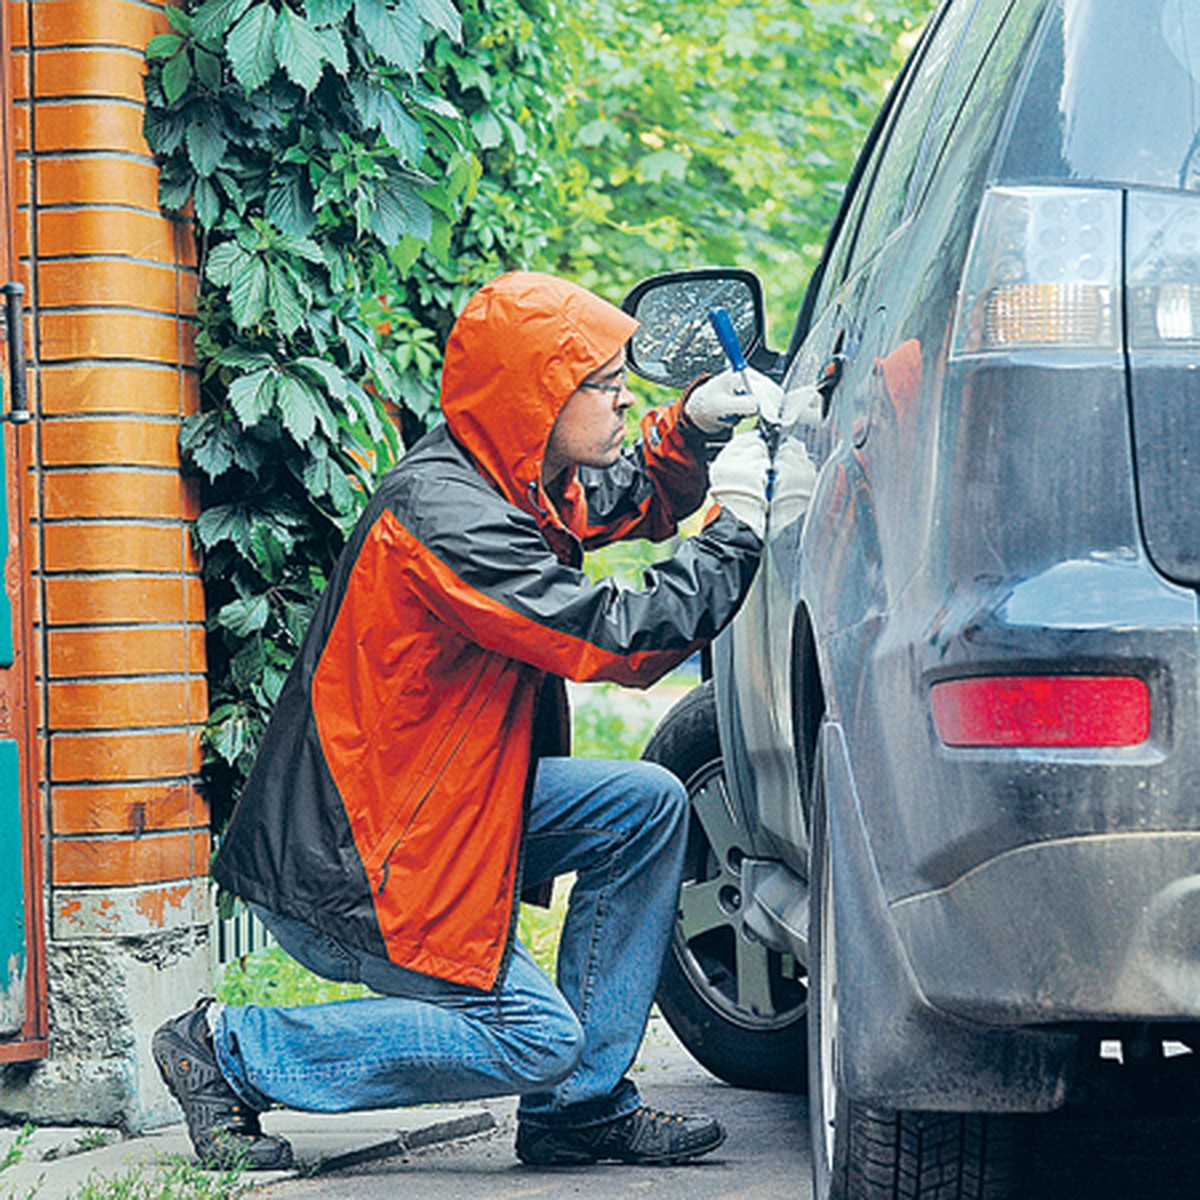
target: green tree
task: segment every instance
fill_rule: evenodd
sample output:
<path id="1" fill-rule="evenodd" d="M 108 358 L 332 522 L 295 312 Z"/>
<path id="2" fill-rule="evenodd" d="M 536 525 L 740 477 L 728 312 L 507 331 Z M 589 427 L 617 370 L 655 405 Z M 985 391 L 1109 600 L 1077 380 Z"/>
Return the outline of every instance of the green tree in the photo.
<path id="1" fill-rule="evenodd" d="M 565 74 L 555 153 L 561 219 L 551 232 L 550 265 L 607 295 L 619 295 L 640 277 L 673 267 L 738 264 L 756 270 L 767 283 L 774 324 L 791 323 L 832 220 L 846 179 L 888 85 L 933 7 L 933 0 L 718 0 L 699 7 L 644 0 L 615 5 L 598 0 L 579 0 L 560 14 L 561 38 L 571 70 Z"/>

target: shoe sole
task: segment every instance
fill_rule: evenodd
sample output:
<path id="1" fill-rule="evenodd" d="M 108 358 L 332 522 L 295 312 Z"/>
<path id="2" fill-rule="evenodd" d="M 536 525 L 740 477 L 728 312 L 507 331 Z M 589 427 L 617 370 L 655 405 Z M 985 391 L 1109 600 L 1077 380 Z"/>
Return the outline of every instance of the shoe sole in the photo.
<path id="1" fill-rule="evenodd" d="M 705 1145 L 693 1148 L 685 1152 L 659 1156 L 641 1155 L 626 1158 L 594 1156 L 583 1152 L 561 1151 L 548 1159 L 526 1158 L 518 1151 L 518 1158 L 524 1165 L 535 1168 L 592 1166 L 604 1163 L 625 1166 L 667 1166 L 683 1164 L 710 1153 L 720 1147 L 726 1141 L 726 1132 L 722 1129 L 716 1139 Z"/>

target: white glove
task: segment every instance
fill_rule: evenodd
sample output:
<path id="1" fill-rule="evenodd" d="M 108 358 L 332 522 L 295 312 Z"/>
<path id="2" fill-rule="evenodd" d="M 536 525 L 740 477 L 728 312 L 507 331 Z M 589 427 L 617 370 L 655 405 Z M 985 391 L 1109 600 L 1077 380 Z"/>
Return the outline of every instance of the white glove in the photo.
<path id="1" fill-rule="evenodd" d="M 782 423 L 785 428 L 790 428 L 797 423 L 811 427 L 819 426 L 822 418 L 823 398 L 815 385 L 803 385 L 789 391 L 784 395 L 782 405 Z"/>
<path id="2" fill-rule="evenodd" d="M 773 532 L 781 531 L 806 513 L 813 492 L 817 475 L 816 469 L 803 442 L 789 436 L 778 449 L 775 458 L 776 477 L 771 508 L 771 521 Z"/>
<path id="3" fill-rule="evenodd" d="M 783 392 L 770 378 L 748 367 L 745 372 L 751 390 L 747 393 L 742 384 L 741 373 L 727 370 L 706 381 L 693 390 L 686 403 L 686 414 L 694 425 L 706 434 L 714 434 L 731 428 L 744 418 L 763 412 L 768 420 L 777 421 L 782 408 Z"/>
<path id="4" fill-rule="evenodd" d="M 756 430 L 735 436 L 719 453 L 709 468 L 710 491 L 714 501 L 751 527 L 760 539 L 764 536 L 766 522 L 768 473 L 770 465 L 768 450 L 762 437 Z"/>

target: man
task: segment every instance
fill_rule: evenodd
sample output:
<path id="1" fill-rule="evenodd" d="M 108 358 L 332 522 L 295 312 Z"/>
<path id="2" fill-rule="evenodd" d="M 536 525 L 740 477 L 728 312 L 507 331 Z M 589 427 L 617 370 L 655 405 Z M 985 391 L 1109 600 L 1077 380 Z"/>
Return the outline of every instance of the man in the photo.
<path id="1" fill-rule="evenodd" d="M 204 1162 L 274 1168 L 291 1161 L 286 1140 L 263 1133 L 257 1115 L 273 1105 L 328 1112 L 520 1093 L 517 1155 L 529 1165 L 681 1161 L 712 1151 L 725 1135 L 712 1117 L 661 1114 L 644 1107 L 627 1073 L 640 1043 L 677 903 L 687 804 L 682 784 L 655 764 L 568 759 L 564 677 L 647 686 L 712 638 L 734 615 L 758 566 L 765 515 L 766 451 L 757 435 L 733 439 L 705 474 L 705 440 L 757 408 L 724 374 L 643 419 L 640 443 L 625 451 L 625 348 L 637 322 L 582 288 L 541 274 L 511 273 L 482 288 L 467 304 L 447 343 L 441 395 L 445 419 L 388 474 L 358 523 L 316 612 L 212 868 L 216 880 L 253 906 L 289 954 L 328 979 L 365 982 L 378 997 L 298 1008 L 228 1007 L 206 1001 L 156 1032 L 152 1052 Z M 702 501 L 709 486 L 720 509 L 703 530 L 650 572 L 641 591 L 590 579 L 580 570 L 584 550 L 627 536 L 665 539 Z M 557 988 L 514 936 L 519 895 L 569 871 L 577 874 L 559 948 Z M 779 389 L 759 375 L 754 387 L 776 401 Z"/>

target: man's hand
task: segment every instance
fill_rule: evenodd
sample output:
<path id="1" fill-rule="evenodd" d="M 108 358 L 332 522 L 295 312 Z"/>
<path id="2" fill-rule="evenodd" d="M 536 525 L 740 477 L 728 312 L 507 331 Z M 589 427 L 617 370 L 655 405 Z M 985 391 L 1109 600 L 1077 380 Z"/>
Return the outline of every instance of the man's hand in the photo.
<path id="1" fill-rule="evenodd" d="M 816 469 L 803 442 L 789 436 L 778 449 L 775 460 L 776 478 L 771 514 L 772 530 L 778 533 L 806 513 L 814 488 L 817 475 Z"/>
<path id="2" fill-rule="evenodd" d="M 762 413 L 770 421 L 778 421 L 782 410 L 783 392 L 771 379 L 748 367 L 745 374 L 750 385 L 749 393 L 744 389 L 740 372 L 724 371 L 695 388 L 688 398 L 685 408 L 687 416 L 698 429 L 707 434 L 713 434 L 730 429 L 746 417 Z"/>
<path id="3" fill-rule="evenodd" d="M 711 494 L 714 500 L 752 528 L 760 539 L 764 536 L 766 520 L 768 471 L 770 467 L 769 453 L 762 437 L 756 430 L 735 437 L 724 447 L 711 464 L 709 472 Z"/>

